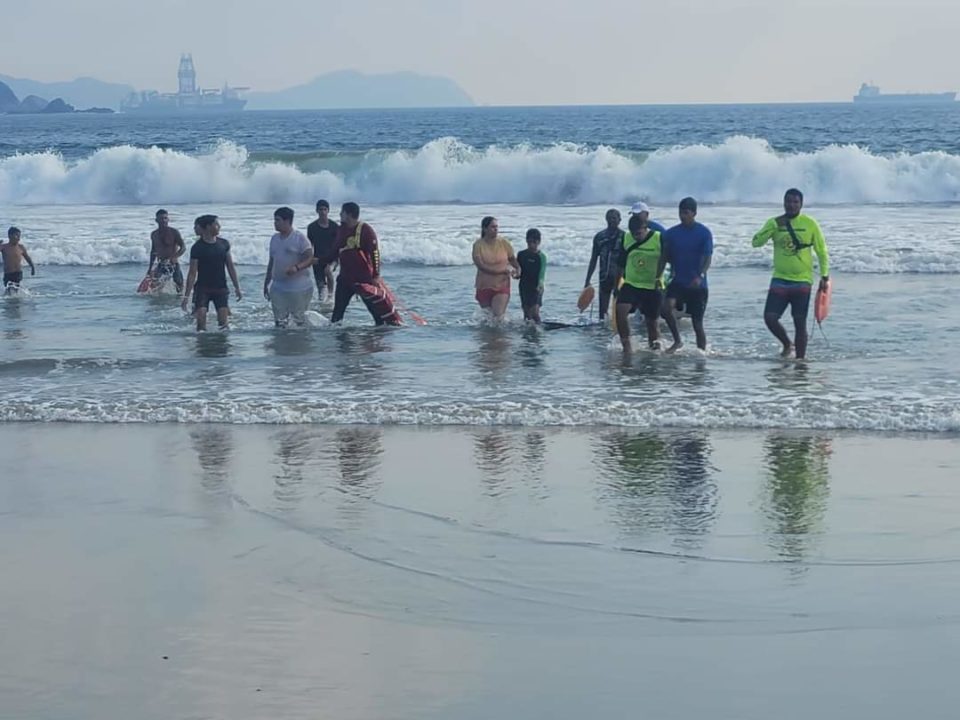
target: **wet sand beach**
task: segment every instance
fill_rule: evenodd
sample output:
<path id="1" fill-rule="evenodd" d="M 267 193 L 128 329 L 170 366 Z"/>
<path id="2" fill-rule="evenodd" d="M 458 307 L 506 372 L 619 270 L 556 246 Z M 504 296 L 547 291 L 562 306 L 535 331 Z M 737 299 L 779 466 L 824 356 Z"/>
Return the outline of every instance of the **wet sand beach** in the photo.
<path id="1" fill-rule="evenodd" d="M 877 434 L 795 431 L 571 429 L 356 426 L 93 425 L 7 423 L 0 437 L 5 469 L 0 488 L 0 718 L 532 718 L 635 717 L 668 718 L 953 718 L 960 694 L 954 679 L 960 658 L 959 438 L 951 434 Z"/>

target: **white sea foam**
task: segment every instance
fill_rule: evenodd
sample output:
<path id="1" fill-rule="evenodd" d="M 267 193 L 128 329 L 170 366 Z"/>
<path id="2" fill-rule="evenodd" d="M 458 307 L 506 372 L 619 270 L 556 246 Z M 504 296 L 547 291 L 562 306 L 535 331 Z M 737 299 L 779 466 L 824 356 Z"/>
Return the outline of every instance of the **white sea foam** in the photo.
<path id="1" fill-rule="evenodd" d="M 342 157 L 321 152 L 307 157 L 251 157 L 244 148 L 225 141 L 199 156 L 154 148 L 112 147 L 72 164 L 50 153 L 0 158 L 0 222 L 19 225 L 34 257 L 42 264 L 93 265 L 147 261 L 153 209 L 163 204 L 187 238 L 194 215 L 217 212 L 238 263 L 264 265 L 273 209 L 280 204 L 294 205 L 301 228 L 311 216 L 315 198 L 325 197 L 336 203 L 356 198 L 381 237 L 384 262 L 432 265 L 469 265 L 481 215 L 494 214 L 519 250 L 525 228 L 536 225 L 544 232 L 543 248 L 553 266 L 583 266 L 589 261 L 590 239 L 602 226 L 605 207 L 625 205 L 640 195 L 652 202 L 654 218 L 671 225 L 677 198 L 691 193 L 703 202 L 700 216 L 715 232 L 714 268 L 769 266 L 770 249 L 752 249 L 749 239 L 766 218 L 777 212 L 781 190 L 792 183 L 806 190 L 808 208 L 826 230 L 834 269 L 844 273 L 960 273 L 960 227 L 954 222 L 960 184 L 960 157 L 937 152 L 883 157 L 855 147 L 830 147 L 813 153 L 778 155 L 762 140 L 737 137 L 715 147 L 691 146 L 662 150 L 646 157 L 629 156 L 607 148 L 588 149 L 570 145 L 475 149 L 451 139 L 436 140 L 418 151 L 374 151 Z"/>
<path id="2" fill-rule="evenodd" d="M 401 205 L 362 205 L 362 216 L 377 229 L 385 264 L 469 266 L 482 215 L 497 215 L 502 230 L 520 250 L 525 229 L 535 224 L 542 230 L 550 267 L 565 266 L 585 268 L 589 260 L 592 236 L 601 228 L 606 206 L 470 205 Z M 832 267 L 842 273 L 920 273 L 945 274 L 960 273 L 960 227 L 955 224 L 955 207 L 938 205 L 893 206 L 813 206 L 812 212 L 823 226 L 830 247 Z M 153 206 L 20 206 L 3 210 L 10 213 L 9 221 L 23 227 L 25 243 L 39 265 L 105 265 L 148 262 Z M 265 265 L 275 205 L 225 204 L 168 206 L 172 221 L 190 242 L 188 229 L 195 216 L 208 211 L 220 214 L 224 236 L 230 240 L 234 259 L 241 264 Z M 712 228 L 715 240 L 713 268 L 770 267 L 771 249 L 753 249 L 749 239 L 776 207 L 703 206 L 700 218 Z M 313 214 L 309 204 L 295 204 L 297 226 L 303 228 Z M 672 209 L 654 205 L 654 217 L 669 224 Z"/>
<path id="3" fill-rule="evenodd" d="M 308 403 L 277 403 L 266 400 L 208 402 L 200 400 L 157 403 L 147 398 L 120 401 L 106 400 L 12 401 L 0 407 L 0 422 L 173 423 L 270 424 L 335 424 L 509 426 L 623 426 L 635 429 L 675 428 L 766 429 L 796 429 L 960 433 L 960 411 L 954 403 L 920 399 L 898 404 L 874 404 L 861 400 L 849 403 L 808 403 L 786 408 L 781 403 L 749 402 L 736 404 L 676 402 L 666 408 L 660 405 L 617 402 L 594 404 L 500 402 L 496 403 L 379 401 L 375 402 L 315 401 Z"/>
<path id="4" fill-rule="evenodd" d="M 662 149 L 648 155 L 625 154 L 605 146 L 590 148 L 562 142 L 549 147 L 519 146 L 474 148 L 453 138 L 440 138 L 415 151 L 372 151 L 347 157 L 318 154 L 304 158 L 251 159 L 246 148 L 224 141 L 203 154 L 190 155 L 170 150 L 124 146 L 104 148 L 77 162 L 67 162 L 53 152 L 12 156 L 0 159 L 0 203 L 34 204 L 309 203 L 319 196 L 350 197 L 364 203 L 625 203 L 641 196 L 654 202 L 672 204 L 681 196 L 692 195 L 711 203 L 775 203 L 786 186 L 800 186 L 817 204 L 874 203 L 936 203 L 960 201 L 960 157 L 940 151 L 882 156 L 856 146 L 829 146 L 814 152 L 779 154 L 763 139 L 736 136 L 714 146 L 700 144 Z"/>

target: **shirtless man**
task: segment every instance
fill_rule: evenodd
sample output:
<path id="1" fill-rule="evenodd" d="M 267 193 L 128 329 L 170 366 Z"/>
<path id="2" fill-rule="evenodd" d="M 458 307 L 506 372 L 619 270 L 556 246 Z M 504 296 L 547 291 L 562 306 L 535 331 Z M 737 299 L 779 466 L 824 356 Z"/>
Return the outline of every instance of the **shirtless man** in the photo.
<path id="1" fill-rule="evenodd" d="M 156 212 L 156 221 L 158 228 L 151 233 L 151 247 L 150 262 L 146 276 L 152 279 L 155 286 L 159 286 L 168 275 L 172 275 L 178 295 L 182 295 L 184 282 L 178 259 L 185 251 L 185 244 L 178 230 L 169 226 L 169 217 L 166 210 L 161 209 Z"/>
<path id="2" fill-rule="evenodd" d="M 35 275 L 35 266 L 26 249 L 20 242 L 21 232 L 16 226 L 8 229 L 8 242 L 0 244 L 0 255 L 2 255 L 4 269 L 3 284 L 5 294 L 10 294 L 18 290 L 23 276 L 22 263 L 25 259 L 31 269 L 31 275 Z"/>

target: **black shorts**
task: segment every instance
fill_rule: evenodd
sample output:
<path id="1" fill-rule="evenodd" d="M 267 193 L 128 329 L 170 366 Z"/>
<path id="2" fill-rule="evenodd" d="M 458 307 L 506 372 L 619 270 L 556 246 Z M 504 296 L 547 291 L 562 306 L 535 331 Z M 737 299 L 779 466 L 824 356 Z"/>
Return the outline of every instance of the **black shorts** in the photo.
<path id="1" fill-rule="evenodd" d="M 326 271 L 333 263 L 319 263 L 312 266 L 315 282 L 319 285 L 324 285 L 326 281 Z"/>
<path id="2" fill-rule="evenodd" d="M 708 289 L 701 287 L 686 287 L 682 286 L 678 283 L 671 283 L 668 287 L 666 293 L 666 298 L 674 300 L 678 310 L 683 309 L 690 315 L 692 319 L 703 319 L 708 299 Z"/>
<path id="3" fill-rule="evenodd" d="M 811 284 L 802 282 L 794 282 L 774 279 L 771 283 L 768 293 L 764 310 L 764 315 L 772 315 L 779 319 L 789 305 L 791 309 L 791 314 L 794 320 L 805 322 L 808 314 L 811 292 Z"/>
<path id="4" fill-rule="evenodd" d="M 23 275 L 23 271 L 15 271 L 17 272 L 4 273 L 3 278 L 3 286 L 5 287 L 11 283 L 18 285 L 22 282 Z"/>
<path id="5" fill-rule="evenodd" d="M 639 309 L 646 318 L 659 317 L 662 301 L 662 294 L 660 290 L 652 289 L 640 289 L 625 283 L 620 289 L 617 298 L 617 304 L 629 304 L 632 312 Z"/>
<path id="6" fill-rule="evenodd" d="M 520 285 L 519 291 L 522 307 L 542 306 L 542 292 L 540 292 L 536 286 L 530 287 Z"/>
<path id="7" fill-rule="evenodd" d="M 207 309 L 212 301 L 216 310 L 228 307 L 229 293 L 228 288 L 198 288 L 194 288 L 194 305 L 195 309 Z"/>

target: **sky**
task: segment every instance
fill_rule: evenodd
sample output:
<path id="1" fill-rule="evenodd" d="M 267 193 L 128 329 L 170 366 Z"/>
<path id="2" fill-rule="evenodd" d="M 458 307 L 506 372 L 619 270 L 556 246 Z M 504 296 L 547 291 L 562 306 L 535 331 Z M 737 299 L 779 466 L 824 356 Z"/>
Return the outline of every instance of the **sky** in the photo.
<path id="1" fill-rule="evenodd" d="M 192 52 L 202 86 L 219 87 L 224 81 L 262 91 L 283 89 L 332 70 L 351 69 L 377 73 L 404 70 L 453 78 L 478 104 L 519 105 L 825 101 L 849 100 L 862 81 L 873 81 L 889 92 L 960 90 L 960 45 L 954 38 L 960 23 L 960 0 L 794 0 L 790 3 L 767 0 L 361 0 L 90 0 L 0 0 L 0 19 L 5 30 L 0 49 L 0 74 L 46 81 L 68 80 L 81 75 L 173 92 L 180 52 Z"/>

